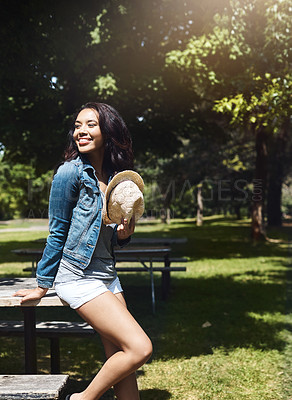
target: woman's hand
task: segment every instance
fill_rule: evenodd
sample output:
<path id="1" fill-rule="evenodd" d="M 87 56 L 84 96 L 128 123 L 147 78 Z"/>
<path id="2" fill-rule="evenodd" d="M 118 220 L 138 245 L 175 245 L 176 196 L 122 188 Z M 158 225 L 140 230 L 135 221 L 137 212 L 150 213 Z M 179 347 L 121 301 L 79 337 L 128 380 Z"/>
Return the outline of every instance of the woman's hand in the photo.
<path id="1" fill-rule="evenodd" d="M 38 300 L 40 299 L 47 293 L 48 289 L 46 288 L 37 287 L 33 289 L 21 289 L 16 292 L 13 296 L 18 296 L 23 298 L 20 300 L 20 304 L 21 304 L 27 301 L 34 300 Z"/>
<path id="2" fill-rule="evenodd" d="M 130 221 L 130 223 L 128 223 L 128 219 L 122 219 L 121 223 L 122 224 L 118 225 L 117 230 L 118 240 L 122 240 L 121 241 L 126 239 L 134 233 L 135 227 L 135 220 L 133 217 Z"/>

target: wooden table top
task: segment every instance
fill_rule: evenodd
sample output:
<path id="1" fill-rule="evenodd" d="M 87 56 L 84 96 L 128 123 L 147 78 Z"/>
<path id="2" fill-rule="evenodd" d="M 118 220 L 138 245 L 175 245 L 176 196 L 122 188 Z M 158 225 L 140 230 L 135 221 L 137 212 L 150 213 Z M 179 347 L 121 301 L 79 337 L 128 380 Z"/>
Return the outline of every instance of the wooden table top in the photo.
<path id="1" fill-rule="evenodd" d="M 148 247 L 143 248 L 131 247 L 130 245 L 121 249 L 115 249 L 114 251 L 115 255 L 126 255 L 126 256 L 130 255 L 138 257 L 139 256 L 146 256 L 150 257 L 155 256 L 163 256 L 169 254 L 171 250 L 170 248 L 160 247 Z"/>
<path id="2" fill-rule="evenodd" d="M 40 306 L 64 306 L 68 304 L 61 300 L 57 295 L 54 289 L 50 289 L 47 293 L 43 298 L 39 300 L 31 301 L 27 302 L 20 306 L 20 297 L 12 296 L 15 292 L 21 289 L 34 289 L 37 285 L 35 278 L 0 278 L 0 307 L 15 307 L 19 306 L 23 307 Z"/>
<path id="3" fill-rule="evenodd" d="M 160 245 L 167 246 L 173 244 L 183 244 L 187 243 L 187 238 L 185 237 L 171 238 L 173 237 L 138 237 L 132 236 L 130 244 L 133 245 Z M 39 238 L 41 239 L 37 239 L 33 242 L 38 243 L 46 243 L 47 239 L 48 238 Z"/>
<path id="4" fill-rule="evenodd" d="M 159 246 L 143 247 L 135 247 L 130 245 L 123 248 L 118 248 L 113 251 L 117 255 L 133 255 L 140 256 L 138 255 L 149 256 L 162 256 L 170 253 L 171 249 L 168 247 Z M 12 250 L 13 253 L 24 256 L 41 256 L 43 252 L 43 249 L 35 248 L 23 248 L 19 249 Z"/>

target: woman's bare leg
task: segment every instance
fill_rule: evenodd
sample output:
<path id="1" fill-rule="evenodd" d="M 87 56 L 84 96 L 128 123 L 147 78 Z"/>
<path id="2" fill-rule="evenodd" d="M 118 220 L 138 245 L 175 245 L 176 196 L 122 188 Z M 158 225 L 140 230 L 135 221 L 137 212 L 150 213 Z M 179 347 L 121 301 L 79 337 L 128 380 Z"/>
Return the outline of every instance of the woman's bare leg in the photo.
<path id="1" fill-rule="evenodd" d="M 85 390 L 81 393 L 72 395 L 71 400 L 98 400 L 104 392 L 133 373 L 148 360 L 152 352 L 152 345 L 148 337 L 126 308 L 118 298 L 110 292 L 106 292 L 81 306 L 77 311 L 81 316 L 85 320 L 104 338 L 116 346 L 118 350 L 107 360 L 96 376 Z M 129 396 L 126 400 L 132 400 Z M 135 396 L 133 400 L 138 399 Z"/>
<path id="2" fill-rule="evenodd" d="M 114 385 L 114 391 L 115 395 L 118 400 L 140 400 L 135 371 L 133 373 L 123 379 L 119 382 Z M 101 337 L 104 346 L 107 359 L 111 357 L 115 353 L 120 350 L 105 338 Z"/>
<path id="3" fill-rule="evenodd" d="M 136 373 L 134 372 L 116 384 L 114 386 L 114 391 L 115 395 L 118 400 L 129 400 L 127 399 L 136 400 L 140 400 L 140 398 L 137 384 Z M 110 358 L 113 354 L 120 350 L 120 349 L 108 340 L 101 336 L 102 341 L 104 346 L 106 358 Z M 127 308 L 123 293 L 119 293 L 115 295 L 121 302 Z"/>

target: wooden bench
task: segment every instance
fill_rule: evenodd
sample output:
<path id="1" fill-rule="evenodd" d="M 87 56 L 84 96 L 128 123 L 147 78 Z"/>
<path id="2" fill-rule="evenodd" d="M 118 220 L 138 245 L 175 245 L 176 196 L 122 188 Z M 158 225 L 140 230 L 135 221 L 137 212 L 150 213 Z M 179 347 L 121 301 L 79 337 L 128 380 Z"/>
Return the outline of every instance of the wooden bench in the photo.
<path id="1" fill-rule="evenodd" d="M 84 322 L 51 321 L 49 322 L 36 322 L 36 330 L 37 336 L 50 339 L 51 368 L 51 374 L 60 374 L 60 353 L 59 338 L 62 336 L 72 337 L 84 336 L 89 337 L 93 336 L 96 332 L 91 326 Z M 24 321 L 0 321 L 0 336 L 24 336 Z"/>
<path id="2" fill-rule="evenodd" d="M 68 375 L 0 375 L 0 400 L 27 400 L 59 399 L 66 385 L 68 379 Z"/>

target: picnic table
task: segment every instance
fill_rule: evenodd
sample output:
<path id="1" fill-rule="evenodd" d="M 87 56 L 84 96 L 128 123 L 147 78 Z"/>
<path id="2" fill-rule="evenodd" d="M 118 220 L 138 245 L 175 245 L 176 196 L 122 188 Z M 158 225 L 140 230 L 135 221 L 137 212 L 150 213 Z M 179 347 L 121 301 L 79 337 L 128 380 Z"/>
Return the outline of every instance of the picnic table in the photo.
<path id="1" fill-rule="evenodd" d="M 122 249 L 116 249 L 115 252 L 116 262 L 138 262 L 142 264 L 142 268 L 124 267 L 116 267 L 117 272 L 149 272 L 150 276 L 152 308 L 152 312 L 155 313 L 155 308 L 156 306 L 154 280 L 153 272 L 158 271 L 162 273 L 162 289 L 163 297 L 166 298 L 169 292 L 170 280 L 170 271 L 186 271 L 185 267 L 170 267 L 170 252 L 172 250 L 168 247 L 144 247 L 140 248 L 128 246 Z M 42 249 L 30 248 L 25 248 L 12 250 L 16 254 L 23 256 L 29 256 L 32 260 L 32 276 L 35 276 L 36 266 L 42 255 L 43 251 Z M 164 267 L 154 267 L 153 262 L 159 260 L 163 260 Z"/>
<path id="2" fill-rule="evenodd" d="M 167 246 L 179 244 L 183 244 L 187 243 L 187 238 L 183 237 L 174 238 L 166 237 L 136 237 L 134 236 L 136 235 L 132 236 L 130 244 L 133 245 L 152 245 L 157 246 L 155 245 L 162 246 Z M 46 238 L 35 239 L 35 243 L 46 243 Z"/>
<path id="3" fill-rule="evenodd" d="M 152 309 L 153 314 L 155 314 L 155 292 L 153 270 L 153 261 L 158 257 L 162 257 L 164 261 L 164 266 L 165 272 L 169 266 L 168 259 L 169 261 L 170 248 L 139 248 L 141 249 L 127 247 L 123 249 L 115 250 L 115 255 L 117 263 L 122 261 L 127 262 L 137 261 L 143 265 L 144 270 L 149 272 L 150 274 L 151 289 Z M 129 272 L 133 271 L 133 268 L 129 269 L 124 268 L 124 272 Z M 122 272 L 122 267 L 116 267 L 116 270 Z M 139 271 L 140 273 L 141 269 L 136 269 L 135 272 Z M 149 265 L 146 265 L 148 261 Z"/>
<path id="4" fill-rule="evenodd" d="M 159 245 L 168 246 L 178 244 L 183 244 L 187 243 L 187 238 L 182 237 L 180 238 L 159 237 L 132 237 L 131 240 L 131 245 Z"/>
<path id="5" fill-rule="evenodd" d="M 24 336 L 25 358 L 25 373 L 32 374 L 37 372 L 36 336 L 36 321 L 35 308 L 40 306 L 51 307 L 58 307 L 68 305 L 59 298 L 54 290 L 50 289 L 46 295 L 39 300 L 29 301 L 21 305 L 24 317 Z M 20 298 L 12 295 L 19 289 L 30 289 L 35 287 L 35 278 L 2 278 L 0 281 L 0 307 L 20 307 Z"/>

